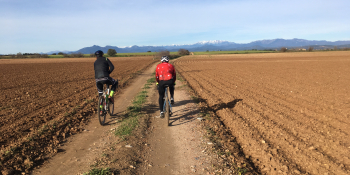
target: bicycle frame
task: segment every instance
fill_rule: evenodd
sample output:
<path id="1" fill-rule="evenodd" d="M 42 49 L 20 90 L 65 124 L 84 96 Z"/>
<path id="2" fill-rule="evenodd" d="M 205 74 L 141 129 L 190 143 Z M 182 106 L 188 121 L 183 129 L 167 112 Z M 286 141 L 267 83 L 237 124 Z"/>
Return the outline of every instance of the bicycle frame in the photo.
<path id="1" fill-rule="evenodd" d="M 108 87 L 103 91 L 103 96 L 105 104 L 103 104 L 105 112 L 106 111 L 108 111 L 108 104 L 107 106 L 108 102 L 108 98 L 110 91 L 109 85 L 105 85 Z"/>

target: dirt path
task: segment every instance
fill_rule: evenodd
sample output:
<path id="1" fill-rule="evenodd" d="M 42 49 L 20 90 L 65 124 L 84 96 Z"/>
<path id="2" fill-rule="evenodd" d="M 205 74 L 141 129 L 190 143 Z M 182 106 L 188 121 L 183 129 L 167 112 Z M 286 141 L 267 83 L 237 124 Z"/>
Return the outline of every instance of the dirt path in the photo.
<path id="1" fill-rule="evenodd" d="M 147 79 L 151 77 L 156 65 L 156 63 L 140 75 L 132 82 L 128 88 L 124 89 L 121 93 L 116 95 L 115 108 L 114 110 L 117 115 L 110 118 L 107 117 L 107 121 L 109 125 L 102 127 L 99 124 L 97 117 L 94 117 L 90 123 L 86 126 L 84 132 L 73 136 L 69 138 L 65 144 L 61 144 L 61 146 L 57 155 L 50 159 L 42 166 L 40 168 L 33 171 L 33 174 L 37 175 L 46 174 L 56 175 L 67 174 L 78 174 L 86 171 L 90 169 L 90 166 L 95 158 L 101 156 L 103 148 L 107 147 L 108 145 L 112 143 L 115 137 L 107 134 L 111 129 L 116 127 L 116 120 L 119 114 L 124 111 L 129 106 L 134 98 L 138 92 L 140 92 Z"/>
<path id="2" fill-rule="evenodd" d="M 155 116 L 159 116 L 159 110 L 154 111 L 150 126 L 151 133 L 148 137 L 148 141 L 147 145 L 149 145 L 145 152 L 144 157 L 145 162 L 140 169 L 139 174 L 159 175 L 170 174 L 207 174 L 210 166 L 212 158 L 205 153 L 205 150 L 207 146 L 207 142 L 202 136 L 201 130 L 197 116 L 199 112 L 196 105 L 185 89 L 186 86 L 179 81 L 177 83 L 175 90 L 175 103 L 173 106 L 173 114 L 170 118 L 171 126 L 166 126 L 165 119 L 160 119 Z M 150 93 L 150 101 L 153 105 L 149 106 L 157 106 L 158 109 L 158 94 L 155 88 Z"/>
<path id="3" fill-rule="evenodd" d="M 166 126 L 165 119 L 155 118 L 159 116 L 158 103 L 158 92 L 154 86 L 148 91 L 147 110 L 151 116 L 149 125 L 147 139 L 143 142 L 142 163 L 138 165 L 137 174 L 163 175 L 166 174 L 212 174 L 214 170 L 212 166 L 214 162 L 218 162 L 217 155 L 211 152 L 213 144 L 204 137 L 201 121 L 197 119 L 199 112 L 197 105 L 191 98 L 186 85 L 178 80 L 175 91 L 175 103 L 173 106 L 173 114 L 170 119 L 171 126 Z M 62 144 L 57 155 L 50 159 L 38 169 L 33 171 L 33 175 L 56 174 L 81 174 L 88 171 L 94 163 L 94 161 L 104 154 L 103 150 L 110 147 L 118 138 L 109 132 L 117 127 L 118 114 L 124 112 L 127 107 L 131 105 L 131 101 L 141 90 L 147 79 L 151 78 L 156 65 L 152 66 L 132 82 L 130 86 L 117 95 L 115 109 L 117 115 L 107 119 L 109 124 L 101 128 L 96 117 L 85 128 L 85 132 L 70 137 L 66 143 Z M 124 171 L 120 174 L 134 174 L 130 171 Z"/>

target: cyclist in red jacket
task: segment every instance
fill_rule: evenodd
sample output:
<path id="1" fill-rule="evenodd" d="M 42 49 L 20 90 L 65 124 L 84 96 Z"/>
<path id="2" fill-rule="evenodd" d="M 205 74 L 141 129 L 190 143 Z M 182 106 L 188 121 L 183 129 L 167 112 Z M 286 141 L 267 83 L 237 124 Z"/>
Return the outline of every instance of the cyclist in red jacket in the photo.
<path id="1" fill-rule="evenodd" d="M 171 100 L 172 105 L 174 102 L 174 87 L 176 79 L 176 72 L 173 65 L 169 63 L 169 57 L 167 56 L 162 56 L 161 61 L 162 63 L 157 65 L 156 72 L 156 79 L 158 87 L 159 95 L 159 96 L 160 118 L 164 118 L 163 108 L 164 98 L 165 89 L 165 85 L 168 85 L 170 90 Z"/>

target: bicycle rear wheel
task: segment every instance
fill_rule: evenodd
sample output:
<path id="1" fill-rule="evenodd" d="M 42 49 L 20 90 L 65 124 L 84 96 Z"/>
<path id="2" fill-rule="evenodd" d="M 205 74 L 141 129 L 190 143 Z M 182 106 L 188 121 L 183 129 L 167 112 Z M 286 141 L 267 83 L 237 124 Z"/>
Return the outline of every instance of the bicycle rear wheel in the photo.
<path id="1" fill-rule="evenodd" d="M 102 109 L 100 107 L 101 103 L 103 106 L 105 105 L 104 97 L 103 96 L 99 96 L 98 103 L 98 110 L 97 108 L 98 118 L 101 126 L 102 124 L 102 127 L 105 123 L 106 115 L 104 111 L 104 107 Z"/>
<path id="2" fill-rule="evenodd" d="M 165 112 L 166 126 L 169 126 L 170 110 L 170 104 L 169 106 L 170 101 L 169 98 L 170 100 L 169 95 L 169 88 L 166 88 L 165 95 L 166 99 L 165 97 L 166 108 Z"/>

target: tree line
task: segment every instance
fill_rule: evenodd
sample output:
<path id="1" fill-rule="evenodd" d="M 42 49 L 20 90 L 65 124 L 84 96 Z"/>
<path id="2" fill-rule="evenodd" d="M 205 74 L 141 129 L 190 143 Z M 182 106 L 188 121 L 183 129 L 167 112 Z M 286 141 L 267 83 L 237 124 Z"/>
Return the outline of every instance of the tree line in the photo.
<path id="1" fill-rule="evenodd" d="M 0 58 L 44 58 L 49 58 L 51 57 L 47 54 L 33 53 L 22 53 L 20 52 L 16 54 L 0 55 Z M 154 55 L 155 58 L 160 58 L 165 55 L 170 57 L 171 59 L 186 55 L 189 55 L 190 53 L 188 50 L 184 49 L 179 49 L 177 54 L 171 55 L 169 51 L 165 50 L 165 51 L 156 52 Z M 95 57 L 95 54 L 93 53 L 88 54 L 78 53 L 72 53 L 68 54 L 63 52 L 59 52 L 57 53 L 53 53 L 50 55 L 60 55 L 65 58 L 74 58 L 91 57 Z M 115 49 L 108 49 L 107 53 L 106 53 L 108 56 L 113 57 L 117 55 L 117 53 Z M 147 51 L 150 52 L 152 51 Z"/>

